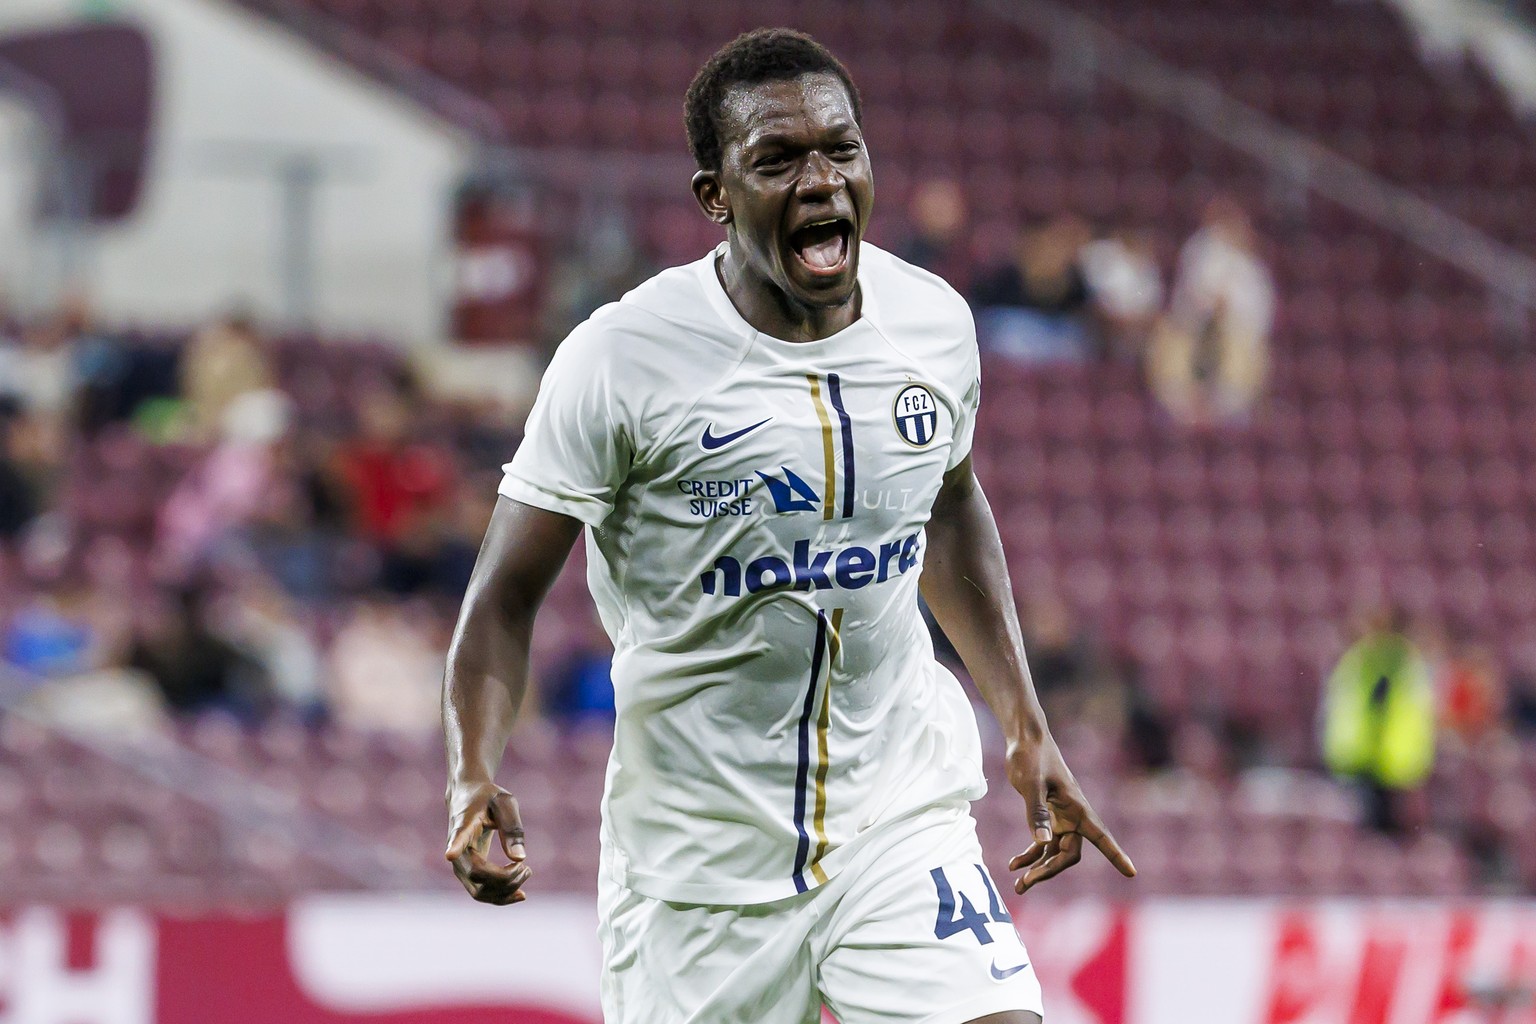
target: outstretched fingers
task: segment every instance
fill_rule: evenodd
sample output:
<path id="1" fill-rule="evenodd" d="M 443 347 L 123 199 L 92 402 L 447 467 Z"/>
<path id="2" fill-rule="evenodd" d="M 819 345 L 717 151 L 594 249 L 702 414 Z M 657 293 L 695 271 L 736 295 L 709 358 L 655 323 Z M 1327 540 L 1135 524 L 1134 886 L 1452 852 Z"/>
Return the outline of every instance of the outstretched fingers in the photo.
<path id="1" fill-rule="evenodd" d="M 1009 871 L 1017 871 L 1035 863 L 1043 857 L 1050 846 L 1049 842 L 1035 841 L 1024 852 L 1015 856 L 1009 863 Z"/>
<path id="2" fill-rule="evenodd" d="M 1025 861 L 1034 848 L 1014 859 L 1021 867 L 1028 866 L 1028 870 L 1016 880 L 1014 886 L 1015 892 L 1021 895 L 1034 885 L 1053 877 L 1080 861 L 1082 848 L 1082 837 L 1078 832 L 1056 833 L 1049 844 L 1036 853 L 1033 861 Z"/>
<path id="3" fill-rule="evenodd" d="M 1135 877 L 1137 873 L 1133 862 L 1092 810 L 1085 805 L 1085 816 L 1079 827 L 1079 832 L 1100 851 L 1121 874 L 1128 878 Z"/>

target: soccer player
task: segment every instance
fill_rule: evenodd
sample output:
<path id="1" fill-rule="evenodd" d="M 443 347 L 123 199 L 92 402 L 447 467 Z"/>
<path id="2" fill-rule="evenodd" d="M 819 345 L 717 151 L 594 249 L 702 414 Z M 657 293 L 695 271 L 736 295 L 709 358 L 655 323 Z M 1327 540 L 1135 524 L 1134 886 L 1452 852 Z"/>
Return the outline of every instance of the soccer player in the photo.
<path id="1" fill-rule="evenodd" d="M 697 203 L 728 235 L 704 260 L 664 271 L 579 326 L 557 351 L 503 484 L 451 647 L 443 701 L 450 773 L 448 860 L 474 899 L 500 905 L 522 901 L 533 869 L 515 799 L 494 780 L 525 689 L 534 612 L 585 525 L 591 591 L 613 644 L 617 724 L 604 795 L 599 903 L 605 966 L 601 992 L 608 1024 L 813 1024 L 824 1002 L 843 1023 L 1039 1024 L 1039 984 L 982 857 L 968 803 L 984 793 L 978 727 L 961 686 L 936 660 L 918 608 L 919 589 L 964 660 L 1006 735 L 1008 780 L 1028 804 L 1033 843 L 1010 863 L 1019 893 L 1078 862 L 1086 840 L 1129 877 L 1134 867 L 1089 806 L 1051 736 L 1031 685 L 999 535 L 969 458 L 980 389 L 973 321 L 965 302 L 941 280 L 862 241 L 874 198 L 857 92 L 844 66 L 807 35 L 763 29 L 732 41 L 702 66 L 685 99 Z M 498 837 L 509 864 L 489 854 Z"/>

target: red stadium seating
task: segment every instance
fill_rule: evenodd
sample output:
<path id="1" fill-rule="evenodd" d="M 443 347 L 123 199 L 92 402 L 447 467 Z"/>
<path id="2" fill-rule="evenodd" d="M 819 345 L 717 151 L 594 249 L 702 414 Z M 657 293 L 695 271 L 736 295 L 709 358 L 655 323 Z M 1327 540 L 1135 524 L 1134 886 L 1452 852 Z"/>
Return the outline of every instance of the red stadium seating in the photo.
<path id="1" fill-rule="evenodd" d="M 1112 86 L 1082 97 L 1058 89 L 1040 41 L 1012 26 L 943 0 L 644 3 L 639 0 L 306 0 L 308 5 L 494 104 L 515 144 L 535 149 L 682 154 L 681 94 L 695 66 L 726 37 L 766 22 L 802 26 L 843 54 L 861 85 L 887 220 L 875 225 L 879 241 L 914 182 L 933 172 L 960 176 L 978 217 L 977 248 L 996 225 L 1066 209 L 1151 230 L 1166 266 L 1214 184 L 1243 196 L 1258 215 L 1282 297 L 1269 393 L 1247 427 L 1193 432 L 1165 418 L 1130 367 L 987 365 L 976 465 L 993 499 L 1019 586 L 1052 590 L 1147 668 L 1147 690 L 1169 709 L 1215 708 L 1265 720 L 1278 773 L 1224 790 L 1203 778 L 1199 736 L 1180 744 L 1180 765 L 1163 779 L 1126 779 L 1109 744 L 1086 730 L 1063 742 L 1143 872 L 1138 893 L 1459 895 L 1477 886 L 1468 854 L 1433 830 L 1404 848 L 1348 827 L 1358 810 L 1338 787 L 1309 772 L 1318 682 L 1339 654 L 1351 614 L 1389 595 L 1421 613 L 1468 622 L 1497 650 L 1528 634 L 1536 606 L 1536 357 L 1498 341 L 1474 283 L 1344 211 L 1318 201 L 1302 221 L 1268 210 L 1260 168 Z M 1206 73 L 1246 101 L 1517 245 L 1536 247 L 1536 142 L 1474 70 L 1426 68 L 1402 25 L 1379 4 L 1268 0 L 1237 12 L 1216 0 L 1091 0 L 1079 6 L 1170 60 Z M 282 837 L 251 837 L 190 800 L 127 779 L 97 754 L 0 719 L 0 869 L 27 898 L 257 901 L 358 884 Z M 249 733 L 215 720 L 194 724 L 179 738 L 192 751 L 241 772 L 271 798 L 398 849 L 445 887 L 439 749 L 280 725 Z M 532 724 L 515 740 L 506 771 L 523 804 L 540 888 L 588 890 L 595 883 L 597 814 L 608 736 Z M 81 553 L 115 544 L 140 559 L 159 503 L 201 453 L 108 431 L 78 453 L 68 491 Z M 1448 751 L 1437 770 L 1431 825 L 1444 831 L 1535 820 L 1536 754 L 1514 755 L 1512 788 L 1497 786 L 1477 757 Z M 329 346 L 296 337 L 278 348 L 281 378 L 307 422 L 350 424 L 355 380 L 386 372 L 395 357 L 379 346 Z M 691 258 L 715 238 L 686 195 L 636 208 L 641 237 L 664 259 Z M 995 868 L 1025 840 L 1024 808 L 992 764 L 993 787 L 978 815 Z M 588 617 L 577 566 L 561 581 L 540 620 L 537 659 L 558 651 Z M 1053 886 L 1058 894 L 1121 894 L 1112 871 L 1091 857 Z M 1536 887 L 1536 853 L 1525 843 L 1517 870 Z M 0 564 L 0 612 L 13 574 Z"/>

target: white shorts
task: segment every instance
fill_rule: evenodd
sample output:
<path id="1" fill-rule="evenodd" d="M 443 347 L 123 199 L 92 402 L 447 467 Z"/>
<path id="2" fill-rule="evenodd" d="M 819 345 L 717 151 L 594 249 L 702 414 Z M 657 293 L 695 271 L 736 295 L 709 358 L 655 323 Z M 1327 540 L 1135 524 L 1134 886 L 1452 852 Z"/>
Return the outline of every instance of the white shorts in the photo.
<path id="1" fill-rule="evenodd" d="M 817 1024 L 824 1003 L 842 1024 L 960 1024 L 1009 1009 L 1043 1013 L 1040 986 L 994 882 L 986 872 L 968 805 L 934 808 L 861 838 L 861 848 L 835 877 L 817 889 L 772 903 L 740 906 L 693 905 L 654 900 L 622 887 L 602 871 L 599 898 L 604 965 L 602 1001 L 606 1024 Z"/>

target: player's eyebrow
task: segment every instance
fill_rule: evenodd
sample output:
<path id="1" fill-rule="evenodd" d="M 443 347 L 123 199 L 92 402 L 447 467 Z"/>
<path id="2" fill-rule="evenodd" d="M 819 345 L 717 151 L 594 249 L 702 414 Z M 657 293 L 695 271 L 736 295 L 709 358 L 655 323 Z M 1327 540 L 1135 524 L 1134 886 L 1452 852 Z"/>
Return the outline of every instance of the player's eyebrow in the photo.
<path id="1" fill-rule="evenodd" d="M 749 130 L 744 143 L 746 149 L 756 149 L 777 146 L 794 148 L 804 145 L 806 136 L 799 133 L 777 131 L 772 128 L 765 128 L 760 135 Z M 857 131 L 857 125 L 849 120 L 838 120 L 812 133 L 814 137 L 838 137 Z"/>

